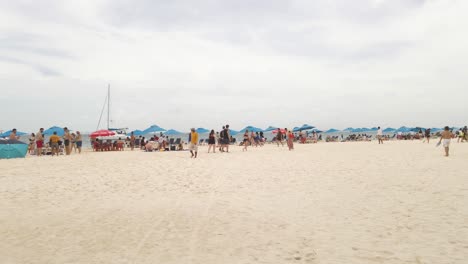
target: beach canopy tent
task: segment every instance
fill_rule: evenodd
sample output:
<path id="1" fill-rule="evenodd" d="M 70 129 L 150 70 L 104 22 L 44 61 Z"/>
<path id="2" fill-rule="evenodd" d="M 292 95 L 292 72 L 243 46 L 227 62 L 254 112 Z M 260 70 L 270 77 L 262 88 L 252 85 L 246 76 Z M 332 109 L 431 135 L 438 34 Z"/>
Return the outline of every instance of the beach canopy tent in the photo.
<path id="1" fill-rule="evenodd" d="M 343 130 L 345 132 L 350 132 L 355 128 L 349 127 Z"/>
<path id="2" fill-rule="evenodd" d="M 201 134 L 205 133 L 209 133 L 210 131 L 210 130 L 203 128 L 197 128 L 196 131 L 197 133 Z"/>
<path id="3" fill-rule="evenodd" d="M 49 128 L 42 133 L 45 135 L 53 135 L 54 131 L 55 133 L 56 131 L 58 136 L 63 136 L 64 134 L 64 129 L 60 127 L 56 126 L 53 126 Z"/>
<path id="4" fill-rule="evenodd" d="M 153 133 L 162 132 L 166 131 L 166 129 L 162 128 L 157 125 L 153 125 L 143 131 L 144 134 L 149 134 Z"/>
<path id="5" fill-rule="evenodd" d="M 387 133 L 396 131 L 396 129 L 392 128 L 389 127 L 389 128 L 384 129 L 383 132 Z"/>
<path id="6" fill-rule="evenodd" d="M 132 131 L 126 135 L 129 136 L 130 136 L 133 131 L 134 136 L 137 136 L 144 135 L 143 131 L 139 130 L 134 130 Z"/>
<path id="7" fill-rule="evenodd" d="M 250 132 L 262 132 L 263 130 L 259 128 L 251 126 L 248 126 L 239 131 L 239 133 L 244 133 L 247 129 Z"/>
<path id="8" fill-rule="evenodd" d="M 378 128 L 376 127 L 374 127 L 369 130 L 371 131 L 378 131 Z"/>
<path id="9" fill-rule="evenodd" d="M 399 132 L 406 133 L 411 132 L 411 128 L 405 127 L 407 126 L 403 126 L 399 128 L 395 131 L 397 132 Z"/>
<path id="10" fill-rule="evenodd" d="M 99 130 L 94 132 L 89 135 L 92 138 L 101 137 L 105 137 L 112 136 L 116 135 L 116 133 L 112 131 L 106 130 Z"/>
<path id="11" fill-rule="evenodd" d="M 437 132 L 445 130 L 442 128 L 431 128 L 431 132 Z"/>
<path id="12" fill-rule="evenodd" d="M 324 132 L 327 133 L 332 133 L 339 132 L 339 130 L 332 128 Z"/>
<path id="13" fill-rule="evenodd" d="M 0 133 L 0 138 L 2 138 L 9 137 L 12 131 L 13 130 L 9 130 L 5 132 L 1 134 Z M 18 136 L 26 135 L 28 133 L 17 131 L 16 134 Z"/>
<path id="14" fill-rule="evenodd" d="M 273 130 L 277 130 L 278 128 L 279 127 L 270 126 L 264 130 L 262 131 L 266 132 L 273 131 Z"/>
<path id="15" fill-rule="evenodd" d="M 168 130 L 163 134 L 168 135 L 176 135 L 183 134 L 183 133 L 173 129 L 170 129 Z"/>
<path id="16" fill-rule="evenodd" d="M 0 159 L 22 158 L 26 156 L 28 149 L 28 144 L 25 143 L 17 140 L 0 140 Z"/>

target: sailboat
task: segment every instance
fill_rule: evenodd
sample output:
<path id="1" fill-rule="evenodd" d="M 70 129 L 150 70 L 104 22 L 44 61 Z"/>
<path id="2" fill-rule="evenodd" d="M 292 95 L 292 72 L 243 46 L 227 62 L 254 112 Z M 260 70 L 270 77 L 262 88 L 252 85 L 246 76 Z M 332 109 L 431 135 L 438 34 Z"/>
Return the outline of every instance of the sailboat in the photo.
<path id="1" fill-rule="evenodd" d="M 98 130 L 100 126 L 103 114 L 107 103 L 107 130 L 111 131 L 115 133 L 115 135 L 109 136 L 103 136 L 98 139 L 109 140 L 125 139 L 127 136 L 127 132 L 128 128 L 111 128 L 110 125 L 111 120 L 110 117 L 110 84 L 108 84 L 108 92 L 102 109 L 100 117 L 98 122 L 97 129 Z"/>

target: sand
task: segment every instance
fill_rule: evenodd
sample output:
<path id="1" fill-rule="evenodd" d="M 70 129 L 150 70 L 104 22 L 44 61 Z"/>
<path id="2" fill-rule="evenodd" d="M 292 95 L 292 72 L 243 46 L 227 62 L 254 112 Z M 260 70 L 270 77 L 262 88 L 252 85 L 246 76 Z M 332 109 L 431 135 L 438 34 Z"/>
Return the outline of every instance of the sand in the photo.
<path id="1" fill-rule="evenodd" d="M 206 154 L 207 147 L 201 147 L 199 160 L 190 159 L 188 152 L 147 153 L 143 152 L 86 153 L 69 156 L 0 160 L 0 263 L 286 263 L 410 263 L 465 264 L 468 260 L 468 144 L 452 144 L 452 157 L 444 158 L 442 149 L 416 141 L 409 142 L 363 143 L 322 143 L 314 145 L 297 145 L 293 152 L 272 145 L 243 152 L 240 147 L 233 147 L 230 154 Z"/>

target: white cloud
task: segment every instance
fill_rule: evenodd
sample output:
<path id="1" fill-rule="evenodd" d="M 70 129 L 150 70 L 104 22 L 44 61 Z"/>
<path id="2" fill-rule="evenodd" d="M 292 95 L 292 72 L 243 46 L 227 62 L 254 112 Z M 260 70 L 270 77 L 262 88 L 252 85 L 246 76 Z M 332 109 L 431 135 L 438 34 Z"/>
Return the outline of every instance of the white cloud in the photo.
<path id="1" fill-rule="evenodd" d="M 20 105 L 22 110 L 13 117 L 2 118 L 0 129 L 18 128 L 35 131 L 38 127 L 57 124 L 93 131 L 98 118 L 109 81 L 113 89 L 113 118 L 116 124 L 140 128 L 156 123 L 167 128 L 185 129 L 192 126 L 217 127 L 225 123 L 240 128 L 246 125 L 266 126 L 270 124 L 292 126 L 306 122 L 322 127 L 421 125 L 425 126 L 464 125 L 468 78 L 464 73 L 468 59 L 466 30 L 468 21 L 465 17 L 468 6 L 467 1 L 379 1 L 373 0 L 345 1 L 256 1 L 252 7 L 252 1 L 201 1 L 196 4 L 186 1 L 78 1 L 22 2 L 0 1 L 0 110 L 4 111 Z"/>

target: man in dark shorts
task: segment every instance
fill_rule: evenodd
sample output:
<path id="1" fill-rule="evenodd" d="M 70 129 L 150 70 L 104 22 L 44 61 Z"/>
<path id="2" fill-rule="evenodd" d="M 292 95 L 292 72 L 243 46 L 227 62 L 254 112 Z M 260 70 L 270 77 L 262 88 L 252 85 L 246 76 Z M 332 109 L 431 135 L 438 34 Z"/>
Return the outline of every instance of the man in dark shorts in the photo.
<path id="1" fill-rule="evenodd" d="M 224 147 L 226 148 L 226 152 L 230 152 L 229 151 L 230 138 L 229 125 L 226 125 L 224 131 L 223 135 L 224 137 Z"/>
<path id="2" fill-rule="evenodd" d="M 431 129 L 429 128 L 428 127 L 425 131 L 425 138 L 423 142 L 424 143 L 427 139 L 427 143 L 429 143 L 430 138 L 431 134 Z"/>

